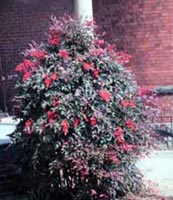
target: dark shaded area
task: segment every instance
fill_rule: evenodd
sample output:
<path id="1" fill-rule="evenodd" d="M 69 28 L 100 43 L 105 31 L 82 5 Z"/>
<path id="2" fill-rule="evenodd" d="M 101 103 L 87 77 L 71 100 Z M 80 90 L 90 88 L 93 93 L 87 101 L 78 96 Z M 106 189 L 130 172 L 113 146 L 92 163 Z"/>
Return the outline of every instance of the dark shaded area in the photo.
<path id="1" fill-rule="evenodd" d="M 0 145 L 0 200 L 10 199 L 15 200 L 22 200 L 20 199 L 29 200 L 38 200 L 45 199 L 54 200 L 55 198 L 59 200 L 72 200 L 72 199 L 71 195 L 66 193 L 61 190 L 62 191 L 52 191 L 48 188 L 43 190 L 37 190 L 37 186 L 35 186 L 36 190 L 31 192 L 30 193 L 30 188 L 34 189 L 33 188 L 31 184 L 30 179 L 32 177 L 27 177 L 26 173 L 20 169 L 19 164 L 21 161 L 23 157 L 22 156 L 22 149 L 20 145 L 14 145 L 7 144 L 3 145 Z"/>
<path id="2" fill-rule="evenodd" d="M 166 124 L 162 124 L 158 126 L 156 126 L 155 130 L 157 134 L 163 137 L 173 137 L 173 133 L 172 129 L 165 125 Z"/>
<path id="3" fill-rule="evenodd" d="M 23 188 L 22 183 L 23 183 L 20 169 L 19 168 L 17 165 L 17 163 L 19 159 L 21 154 L 21 150 L 20 146 L 16 145 L 10 146 L 12 145 L 5 144 L 7 145 L 1 145 L 0 148 L 0 199 L 3 199 L 8 196 L 17 194 L 22 192 L 23 190 Z"/>

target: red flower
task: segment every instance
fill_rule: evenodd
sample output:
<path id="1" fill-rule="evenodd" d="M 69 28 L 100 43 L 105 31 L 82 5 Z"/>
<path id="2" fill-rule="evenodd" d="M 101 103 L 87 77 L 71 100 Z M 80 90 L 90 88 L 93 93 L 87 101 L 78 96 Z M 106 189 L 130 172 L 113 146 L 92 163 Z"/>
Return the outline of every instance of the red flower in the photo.
<path id="1" fill-rule="evenodd" d="M 55 73 L 54 72 L 51 76 L 52 81 L 55 81 L 57 78 L 57 74 Z"/>
<path id="2" fill-rule="evenodd" d="M 33 62 L 27 59 L 25 59 L 24 58 L 23 63 L 26 67 L 33 68 L 35 65 Z"/>
<path id="3" fill-rule="evenodd" d="M 77 128 L 80 123 L 80 119 L 76 118 L 75 119 L 73 123 L 75 129 L 76 128 Z"/>
<path id="4" fill-rule="evenodd" d="M 119 126 L 118 126 L 115 132 L 114 133 L 114 134 L 116 138 L 119 143 L 122 143 L 123 139 L 122 140 L 123 133 L 123 129 Z"/>
<path id="5" fill-rule="evenodd" d="M 127 143 L 123 143 L 122 148 L 127 152 L 135 148 L 135 145 L 131 145 Z"/>
<path id="6" fill-rule="evenodd" d="M 111 153 L 108 153 L 109 158 L 112 162 L 116 163 L 120 161 L 119 160 L 115 154 L 116 153 L 109 152 Z"/>
<path id="7" fill-rule="evenodd" d="M 104 50 L 100 48 L 101 49 L 97 49 L 96 52 L 97 55 L 100 56 L 104 53 Z"/>
<path id="8" fill-rule="evenodd" d="M 129 100 L 122 100 L 121 103 L 122 107 L 128 107 L 135 108 L 136 107 L 135 103 L 131 100 L 127 101 Z"/>
<path id="9" fill-rule="evenodd" d="M 52 104 L 55 108 L 59 103 L 56 97 L 54 97 L 52 101 Z"/>
<path id="10" fill-rule="evenodd" d="M 22 63 L 20 63 L 20 64 L 16 66 L 15 71 L 21 72 L 25 70 L 25 65 Z"/>
<path id="11" fill-rule="evenodd" d="M 55 73 L 53 73 L 50 78 L 49 78 L 48 74 L 45 75 L 44 80 L 44 81 L 46 88 L 49 88 L 53 81 L 55 81 L 57 78 L 57 74 Z"/>
<path id="12" fill-rule="evenodd" d="M 53 120 L 54 116 L 54 112 L 50 111 L 48 111 L 47 114 L 48 121 L 49 123 Z"/>
<path id="13" fill-rule="evenodd" d="M 91 117 L 90 120 L 91 125 L 94 126 L 97 124 L 97 121 L 95 117 Z"/>
<path id="14" fill-rule="evenodd" d="M 31 73 L 29 72 L 25 72 L 23 76 L 23 81 L 24 81 L 31 77 Z"/>
<path id="15" fill-rule="evenodd" d="M 55 46 L 59 44 L 60 43 L 60 39 L 57 37 L 53 37 L 49 39 L 48 42 L 50 45 Z"/>
<path id="16" fill-rule="evenodd" d="M 135 103 L 131 100 L 129 102 L 129 107 L 134 108 L 136 107 Z"/>
<path id="17" fill-rule="evenodd" d="M 55 46 L 59 44 L 60 42 L 60 38 L 58 36 L 54 35 L 52 35 L 50 39 L 49 37 L 48 43 L 53 46 Z"/>
<path id="18" fill-rule="evenodd" d="M 52 82 L 52 80 L 51 79 L 47 77 L 47 79 L 46 77 L 44 81 L 46 88 L 49 88 Z"/>
<path id="19" fill-rule="evenodd" d="M 65 137 L 66 136 L 68 132 L 69 128 L 69 124 L 67 120 L 65 119 L 64 119 L 61 124 Z"/>
<path id="20" fill-rule="evenodd" d="M 104 44 L 105 43 L 104 40 L 96 40 L 94 41 L 95 45 L 100 46 Z"/>
<path id="21" fill-rule="evenodd" d="M 17 67 L 16 65 L 15 71 L 21 72 L 25 72 L 29 69 L 27 68 L 31 68 L 35 67 L 35 64 L 31 61 L 27 59 L 24 59 L 22 63 L 20 63 Z"/>
<path id="22" fill-rule="evenodd" d="M 106 52 L 108 52 L 110 54 L 115 53 L 116 49 L 116 45 L 109 45 L 105 48 Z"/>
<path id="23" fill-rule="evenodd" d="M 94 77 L 97 78 L 99 77 L 99 69 L 94 69 L 93 72 Z"/>
<path id="24" fill-rule="evenodd" d="M 91 64 L 84 62 L 83 67 L 83 69 L 87 71 L 93 68 L 93 66 Z"/>
<path id="25" fill-rule="evenodd" d="M 31 69 L 35 67 L 35 64 L 31 61 L 27 59 L 24 59 L 23 62 L 24 68 L 25 66 L 25 72 L 26 70 L 27 69 Z"/>
<path id="26" fill-rule="evenodd" d="M 32 74 L 31 74 L 30 70 L 34 68 L 35 66 L 35 64 L 31 61 L 27 59 L 24 59 L 22 63 L 20 63 L 17 67 L 16 65 L 15 71 L 22 72 L 24 72 L 23 78 L 23 82 L 24 81 L 31 77 Z"/>
<path id="27" fill-rule="evenodd" d="M 46 52 L 44 50 L 40 51 L 39 50 L 35 50 L 30 53 L 31 56 L 36 58 L 39 59 L 45 59 Z"/>
<path id="28" fill-rule="evenodd" d="M 29 119 L 25 122 L 25 126 L 27 127 L 31 127 L 32 123 L 32 121 L 33 120 Z"/>
<path id="29" fill-rule="evenodd" d="M 121 51 L 123 52 L 119 52 L 116 59 L 117 59 L 118 63 L 123 64 L 125 64 L 129 62 L 132 57 L 133 56 L 131 56 L 125 52 Z"/>
<path id="30" fill-rule="evenodd" d="M 69 54 L 67 50 L 63 49 L 64 50 L 59 50 L 59 53 L 58 53 L 60 57 L 64 58 L 62 59 L 67 59 L 69 56 Z"/>
<path id="31" fill-rule="evenodd" d="M 123 130 L 119 125 L 114 133 L 115 136 L 121 136 L 123 134 Z"/>
<path id="32" fill-rule="evenodd" d="M 136 129 L 135 124 L 132 120 L 128 119 L 126 122 L 126 126 L 130 129 L 134 131 Z"/>
<path id="33" fill-rule="evenodd" d="M 121 103 L 122 108 L 123 107 L 127 107 L 129 104 L 130 103 L 126 100 L 122 100 Z"/>
<path id="34" fill-rule="evenodd" d="M 32 122 L 33 124 L 32 119 L 28 119 L 25 123 L 26 129 L 27 134 L 30 135 L 31 135 L 33 131 L 32 130 Z"/>
<path id="35" fill-rule="evenodd" d="M 99 95 L 104 101 L 109 102 L 111 98 L 111 96 L 110 92 L 106 90 L 100 89 L 98 93 Z"/>

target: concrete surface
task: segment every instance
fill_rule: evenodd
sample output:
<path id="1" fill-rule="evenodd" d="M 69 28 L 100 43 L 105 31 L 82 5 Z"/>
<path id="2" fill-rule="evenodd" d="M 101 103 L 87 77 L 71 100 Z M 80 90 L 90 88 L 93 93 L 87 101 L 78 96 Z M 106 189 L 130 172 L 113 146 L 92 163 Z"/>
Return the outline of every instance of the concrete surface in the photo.
<path id="1" fill-rule="evenodd" d="M 8 134 L 10 134 L 14 131 L 17 124 L 18 122 L 19 124 L 19 120 L 15 120 L 11 117 L 6 117 L 1 119 L 0 120 L 0 145 L 2 144 L 9 143 L 10 141 L 9 136 L 8 138 Z"/>
<path id="2" fill-rule="evenodd" d="M 144 179 L 147 183 L 147 181 L 151 181 L 156 183 L 157 187 L 158 190 L 161 195 L 169 196 L 173 196 L 173 151 L 165 150 L 163 151 L 153 151 L 148 157 L 141 159 L 139 163 L 137 165 L 140 169 L 142 172 L 144 176 Z"/>

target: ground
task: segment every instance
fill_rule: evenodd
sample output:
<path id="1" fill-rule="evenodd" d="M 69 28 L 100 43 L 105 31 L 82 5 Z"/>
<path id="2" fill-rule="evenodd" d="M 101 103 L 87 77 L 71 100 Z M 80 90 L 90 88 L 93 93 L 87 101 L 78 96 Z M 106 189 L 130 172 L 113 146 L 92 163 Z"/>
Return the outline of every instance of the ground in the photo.
<path id="1" fill-rule="evenodd" d="M 169 197 L 169 199 L 173 199 L 173 151 L 165 150 L 163 151 L 153 151 L 148 157 L 141 159 L 138 165 L 142 172 L 143 173 L 145 182 L 151 184 L 155 183 L 156 189 L 160 195 L 164 195 L 165 197 Z"/>

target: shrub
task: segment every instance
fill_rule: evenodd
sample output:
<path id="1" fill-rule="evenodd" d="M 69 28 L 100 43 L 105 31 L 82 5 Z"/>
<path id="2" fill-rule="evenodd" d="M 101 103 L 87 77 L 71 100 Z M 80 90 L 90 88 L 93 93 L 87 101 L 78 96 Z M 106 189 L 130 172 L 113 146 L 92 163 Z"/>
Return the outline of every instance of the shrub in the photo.
<path id="1" fill-rule="evenodd" d="M 40 45 L 33 43 L 25 53 L 25 60 L 15 68 L 21 75 L 21 79 L 17 84 L 18 94 L 15 99 L 19 102 L 20 109 L 18 116 L 21 120 L 15 131 L 12 135 L 13 141 L 22 145 L 23 152 L 23 156 L 20 163 L 25 175 L 31 183 L 32 190 L 36 193 L 44 193 L 44 191 L 49 191 L 50 195 L 46 192 L 49 199 L 64 193 L 70 195 L 70 198 L 76 200 L 83 200 L 105 199 L 113 200 L 122 196 L 129 192 L 134 193 L 139 191 L 142 183 L 140 174 L 135 165 L 137 159 L 145 152 L 151 144 L 151 135 L 152 131 L 151 122 L 153 116 L 152 99 L 149 94 L 138 87 L 131 73 L 122 66 L 131 58 L 126 53 L 117 51 L 115 46 L 109 44 L 101 39 L 100 35 L 96 33 L 97 27 L 93 21 L 88 21 L 83 25 L 70 18 L 64 17 L 60 19 L 52 18 L 52 23 L 49 29 L 48 37 L 48 41 Z"/>

